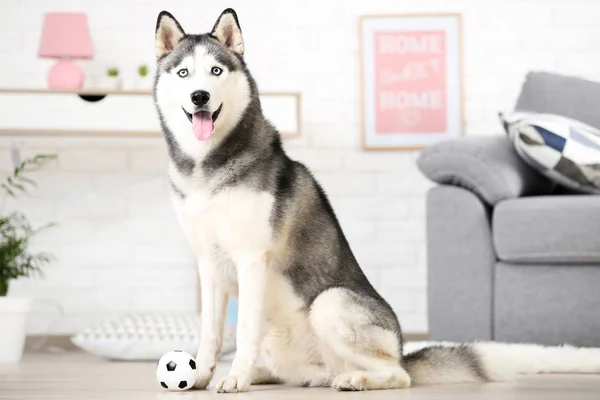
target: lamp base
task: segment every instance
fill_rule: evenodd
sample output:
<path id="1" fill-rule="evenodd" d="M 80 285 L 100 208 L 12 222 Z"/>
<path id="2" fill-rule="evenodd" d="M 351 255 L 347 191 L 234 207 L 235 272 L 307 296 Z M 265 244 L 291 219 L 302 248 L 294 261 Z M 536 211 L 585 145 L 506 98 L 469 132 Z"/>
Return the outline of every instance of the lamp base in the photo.
<path id="1" fill-rule="evenodd" d="M 82 69 L 75 63 L 69 60 L 60 60 L 50 68 L 48 75 L 48 85 L 51 90 L 75 90 L 83 88 L 84 75 Z"/>

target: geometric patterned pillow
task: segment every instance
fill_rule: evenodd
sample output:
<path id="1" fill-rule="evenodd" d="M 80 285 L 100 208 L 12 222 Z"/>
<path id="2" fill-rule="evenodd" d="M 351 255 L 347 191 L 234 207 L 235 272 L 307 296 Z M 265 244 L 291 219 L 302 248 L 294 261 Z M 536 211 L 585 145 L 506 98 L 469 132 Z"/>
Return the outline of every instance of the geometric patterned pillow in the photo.
<path id="1" fill-rule="evenodd" d="M 529 165 L 550 179 L 566 187 L 580 192 L 600 194 L 600 130 L 578 121 L 562 116 L 550 114 L 516 112 L 508 115 L 499 113 L 500 120 L 519 156 Z"/>
<path id="2" fill-rule="evenodd" d="M 183 312 L 179 313 L 165 312 L 131 313 L 120 317 L 110 318 L 76 333 L 71 337 L 71 341 L 81 349 L 98 356 L 113 360 L 158 360 L 164 353 L 177 349 L 187 352 L 195 357 L 199 346 L 201 327 L 201 316 L 194 312 Z M 233 352 L 236 347 L 236 325 L 226 322 L 224 332 L 222 351 L 223 355 Z"/>

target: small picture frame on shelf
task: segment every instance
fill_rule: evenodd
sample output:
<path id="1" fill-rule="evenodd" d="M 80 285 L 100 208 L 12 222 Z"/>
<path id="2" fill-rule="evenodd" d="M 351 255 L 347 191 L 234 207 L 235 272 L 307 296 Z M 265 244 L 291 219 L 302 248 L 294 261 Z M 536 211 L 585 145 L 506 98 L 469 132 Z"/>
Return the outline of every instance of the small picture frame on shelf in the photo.
<path id="1" fill-rule="evenodd" d="M 461 14 L 442 14 L 382 15 L 362 16 L 359 22 L 362 124 L 362 148 L 368 150 L 421 149 L 436 142 L 463 135 L 464 131 L 462 73 Z"/>

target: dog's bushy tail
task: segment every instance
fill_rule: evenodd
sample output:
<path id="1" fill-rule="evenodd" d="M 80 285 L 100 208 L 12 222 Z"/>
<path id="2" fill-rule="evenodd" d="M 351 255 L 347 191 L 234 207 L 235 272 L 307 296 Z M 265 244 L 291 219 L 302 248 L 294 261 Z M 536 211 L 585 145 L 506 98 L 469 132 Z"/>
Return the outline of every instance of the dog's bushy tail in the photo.
<path id="1" fill-rule="evenodd" d="M 578 348 L 567 345 L 563 346 L 545 346 L 529 344 L 509 344 L 493 342 L 477 342 L 461 344 L 443 342 L 408 353 L 404 356 L 405 368 L 411 377 L 413 384 L 424 385 L 475 382 L 500 381 L 510 380 L 519 374 L 554 373 L 600 373 L 600 348 Z"/>

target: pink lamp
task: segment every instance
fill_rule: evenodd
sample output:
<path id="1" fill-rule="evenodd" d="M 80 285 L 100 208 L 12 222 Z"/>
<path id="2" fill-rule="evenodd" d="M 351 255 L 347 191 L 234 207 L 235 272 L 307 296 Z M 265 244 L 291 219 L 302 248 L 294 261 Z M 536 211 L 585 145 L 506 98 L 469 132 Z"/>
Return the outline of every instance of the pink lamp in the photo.
<path id="1" fill-rule="evenodd" d="M 44 58 L 58 58 L 57 62 L 50 70 L 48 76 L 48 85 L 50 89 L 80 89 L 83 85 L 83 70 L 71 59 L 90 59 L 94 55 L 86 15 L 79 13 L 49 13 L 45 15 L 38 56 Z"/>

